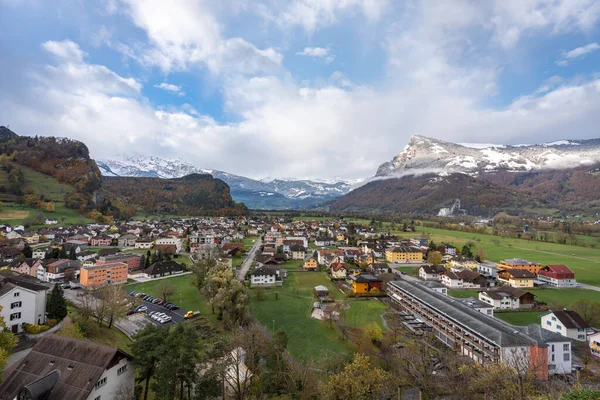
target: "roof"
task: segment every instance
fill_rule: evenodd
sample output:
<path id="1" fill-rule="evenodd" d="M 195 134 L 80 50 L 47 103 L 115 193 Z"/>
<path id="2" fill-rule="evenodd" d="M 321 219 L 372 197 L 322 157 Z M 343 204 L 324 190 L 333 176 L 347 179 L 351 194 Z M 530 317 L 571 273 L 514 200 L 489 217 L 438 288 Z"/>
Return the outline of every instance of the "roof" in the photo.
<path id="1" fill-rule="evenodd" d="M 7 277 L 0 279 L 0 297 L 14 289 L 19 287 L 22 288 L 34 291 L 48 290 L 48 287 L 34 283 L 18 279 Z"/>
<path id="2" fill-rule="evenodd" d="M 539 265 L 539 264 L 524 259 L 516 258 L 512 258 L 514 259 L 510 259 L 502 260 L 501 262 L 506 264 L 509 265 Z"/>
<path id="3" fill-rule="evenodd" d="M 115 262 L 113 263 L 109 263 L 91 266 L 86 267 L 82 267 L 82 269 L 89 270 L 101 269 L 115 267 L 120 266 L 127 267 L 127 264 L 125 263 L 119 262 Z"/>
<path id="4" fill-rule="evenodd" d="M 573 271 L 565 265 L 561 264 L 551 264 L 546 266 L 542 269 L 547 269 L 555 273 L 572 274 L 573 274 Z"/>
<path id="5" fill-rule="evenodd" d="M 532 296 L 536 296 L 533 294 L 525 290 L 506 285 L 505 286 L 501 286 L 489 288 L 484 291 L 491 299 L 499 300 L 505 297 L 521 298 L 523 296 L 528 294 Z"/>
<path id="6" fill-rule="evenodd" d="M 331 264 L 330 265 L 330 269 L 335 270 L 333 271 L 338 271 L 341 269 L 349 270 L 346 264 L 345 263 L 335 262 Z"/>
<path id="7" fill-rule="evenodd" d="M 442 265 L 438 264 L 434 265 L 428 265 L 426 264 L 421 266 L 421 267 L 427 275 L 428 274 L 438 274 L 446 271 L 446 268 Z"/>
<path id="8" fill-rule="evenodd" d="M 419 301 L 436 310 L 440 313 L 471 330 L 481 335 L 500 346 L 505 347 L 511 347 L 519 345 L 528 345 L 547 346 L 546 342 L 541 342 L 538 338 L 530 336 L 523 332 L 519 328 L 509 324 L 499 319 L 486 315 L 463 304 L 459 301 L 437 292 L 419 283 L 415 283 L 404 281 L 395 281 L 388 284 L 395 288 L 402 290 L 419 299 Z M 564 338 L 558 340 L 558 336 L 555 341 L 566 341 Z"/>
<path id="9" fill-rule="evenodd" d="M 572 310 L 566 310 L 561 311 L 553 311 L 554 316 L 568 329 L 585 328 L 589 328 L 590 326 L 578 313 Z"/>
<path id="10" fill-rule="evenodd" d="M 532 279 L 536 277 L 536 275 L 535 274 L 524 269 L 509 269 L 505 271 L 502 272 L 505 272 L 509 274 L 514 278 L 523 278 Z"/>
<path id="11" fill-rule="evenodd" d="M 131 357 L 118 349 L 81 340 L 51 334 L 47 334 L 38 342 L 24 359 L 14 366 L 0 387 L 0 393 L 10 399 L 14 398 L 23 387 L 39 380 L 55 370 L 61 371 L 58 380 L 46 400 L 82 400 L 87 398 L 104 371 L 111 362 L 117 357 Z M 43 382 L 44 386 L 53 382 Z"/>
<path id="12" fill-rule="evenodd" d="M 183 266 L 177 262 L 169 260 L 170 261 L 162 261 L 154 263 L 144 270 L 144 273 L 151 275 L 156 275 L 173 272 L 178 271 L 183 271 Z"/>
<path id="13" fill-rule="evenodd" d="M 368 274 L 361 274 L 357 275 L 350 275 L 349 278 L 354 281 L 358 283 L 378 282 L 382 282 L 381 280 L 372 275 Z"/>
<path id="14" fill-rule="evenodd" d="M 266 276 L 277 275 L 277 269 L 270 268 L 266 267 L 261 267 L 263 268 L 259 268 L 252 272 L 250 275 L 255 276 Z"/>

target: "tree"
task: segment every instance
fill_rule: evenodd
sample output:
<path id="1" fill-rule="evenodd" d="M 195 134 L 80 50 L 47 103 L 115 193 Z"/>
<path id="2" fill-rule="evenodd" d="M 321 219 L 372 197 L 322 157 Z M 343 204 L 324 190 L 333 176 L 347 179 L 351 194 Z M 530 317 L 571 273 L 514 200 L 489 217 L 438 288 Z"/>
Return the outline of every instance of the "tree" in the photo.
<path id="1" fill-rule="evenodd" d="M 47 303 L 46 309 L 49 319 L 53 319 L 60 320 L 64 319 L 67 315 L 67 307 L 66 302 L 62 288 L 59 284 L 56 284 L 52 290 Z"/>
<path id="2" fill-rule="evenodd" d="M 44 208 L 45 211 L 51 213 L 55 211 L 55 207 L 54 203 L 50 201 L 50 202 L 45 203 Z"/>
<path id="3" fill-rule="evenodd" d="M 476 261 L 478 262 L 482 262 L 486 260 L 487 258 L 486 254 L 483 248 L 478 248 L 477 250 Z"/>
<path id="4" fill-rule="evenodd" d="M 29 244 L 30 243 L 25 242 L 25 244 L 22 253 L 25 258 L 31 258 L 33 252 Z"/>
<path id="5" fill-rule="evenodd" d="M 427 255 L 427 263 L 430 264 L 434 265 L 439 264 L 442 262 L 442 255 L 439 251 L 430 250 Z"/>
<path id="6" fill-rule="evenodd" d="M 69 260 L 77 260 L 77 255 L 74 246 L 71 246 L 69 252 Z"/>
<path id="7" fill-rule="evenodd" d="M 97 302 L 97 305 L 102 308 L 102 312 L 97 309 L 97 314 L 102 316 L 108 320 L 108 328 L 111 328 L 114 321 L 124 317 L 127 310 L 127 299 L 122 285 L 110 285 L 102 288 L 100 293 L 101 301 Z M 102 318 L 98 321 L 102 324 Z"/>
<path id="8" fill-rule="evenodd" d="M 370 341 L 374 343 L 380 341 L 383 337 L 383 333 L 380 327 L 376 322 L 372 321 L 368 325 L 365 331 L 365 335 Z"/>
<path id="9" fill-rule="evenodd" d="M 327 383 L 321 387 L 322 396 L 326 399 L 345 400 L 365 400 L 377 398 L 391 398 L 395 393 L 396 389 L 396 385 L 391 374 L 380 368 L 375 367 L 371 364 L 368 356 L 360 353 L 356 353 L 352 362 L 346 365 L 343 370 L 337 374 L 330 376 Z"/>
<path id="10" fill-rule="evenodd" d="M 148 250 L 144 259 L 144 269 L 147 269 L 151 264 L 151 260 L 152 256 L 150 250 Z"/>
<path id="11" fill-rule="evenodd" d="M 141 330 L 136 333 L 133 338 L 133 342 L 130 347 L 136 368 L 142 381 L 145 381 L 143 399 L 147 400 L 150 381 L 153 377 L 160 360 L 162 357 L 161 351 L 164 349 L 162 345 L 166 340 L 168 336 L 168 327 L 165 325 L 159 327 L 153 324 L 148 324 Z"/>
<path id="12" fill-rule="evenodd" d="M 173 285 L 163 281 L 158 287 L 158 292 L 165 302 L 168 302 L 168 298 L 174 294 L 175 292 L 175 288 Z"/>
<path id="13" fill-rule="evenodd" d="M 8 361 L 8 358 L 18 341 L 10 329 L 7 329 L 4 319 L 0 314 L 0 379 L 3 370 L 6 365 Z M 2 310 L 2 306 L 0 306 L 0 313 Z"/>
<path id="14" fill-rule="evenodd" d="M 472 258 L 473 256 L 472 250 L 470 245 L 467 244 L 462 247 L 461 252 L 460 254 L 465 257 Z"/>
<path id="15" fill-rule="evenodd" d="M 84 339 L 85 337 L 78 324 L 70 320 L 70 317 L 63 320 L 61 328 L 57 333 L 58 335 L 63 336 L 69 337 L 77 339 Z"/>
<path id="16" fill-rule="evenodd" d="M 582 318 L 586 322 L 591 326 L 595 326 L 600 325 L 600 303 L 593 301 L 589 299 L 581 299 L 574 302 L 571 307 L 573 311 L 577 312 Z"/>
<path id="17" fill-rule="evenodd" d="M 198 291 L 202 291 L 204 287 L 208 273 L 217 265 L 216 259 L 208 258 L 210 259 L 200 260 L 193 264 L 192 270 L 194 277 L 193 283 L 195 287 L 196 287 Z"/>

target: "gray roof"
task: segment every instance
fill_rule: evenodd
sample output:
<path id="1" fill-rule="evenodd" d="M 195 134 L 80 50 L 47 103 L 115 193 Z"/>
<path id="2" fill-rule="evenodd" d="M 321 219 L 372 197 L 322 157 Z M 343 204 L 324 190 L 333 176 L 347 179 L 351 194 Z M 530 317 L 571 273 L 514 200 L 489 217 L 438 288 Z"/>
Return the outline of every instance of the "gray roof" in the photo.
<path id="1" fill-rule="evenodd" d="M 463 304 L 459 301 L 434 291 L 419 283 L 413 283 L 405 281 L 393 281 L 390 285 L 407 292 L 429 306 L 435 309 L 441 314 L 461 325 L 482 336 L 502 347 L 510 347 L 518 345 L 530 345 L 545 346 L 534 337 L 528 335 L 518 328 L 503 321 L 479 312 Z"/>
<path id="2" fill-rule="evenodd" d="M 35 283 L 13 278 L 6 277 L 0 280 L 0 296 L 2 296 L 10 291 L 15 288 L 19 287 L 33 291 L 37 291 L 48 290 L 48 287 Z"/>

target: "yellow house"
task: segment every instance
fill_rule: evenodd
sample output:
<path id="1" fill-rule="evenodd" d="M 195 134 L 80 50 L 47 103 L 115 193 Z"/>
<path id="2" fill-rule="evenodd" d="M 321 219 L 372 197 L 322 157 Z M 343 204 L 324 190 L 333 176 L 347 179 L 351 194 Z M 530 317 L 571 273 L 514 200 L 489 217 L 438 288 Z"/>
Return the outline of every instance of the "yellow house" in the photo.
<path id="1" fill-rule="evenodd" d="M 345 239 L 346 238 L 344 233 L 337 233 L 336 237 L 336 241 L 344 241 Z"/>
<path id="2" fill-rule="evenodd" d="M 470 259 L 461 259 L 459 260 L 453 259 L 446 263 L 452 267 L 462 267 L 471 269 L 476 270 L 479 264 L 479 263 L 474 260 Z"/>
<path id="3" fill-rule="evenodd" d="M 372 275 L 368 274 L 363 274 L 357 272 L 348 276 L 352 290 L 355 294 L 370 293 L 374 289 L 381 292 L 381 285 L 382 281 Z"/>
<path id="4" fill-rule="evenodd" d="M 317 270 L 318 266 L 317 260 L 313 257 L 310 257 L 306 259 L 305 258 L 304 269 L 311 270 Z"/>
<path id="5" fill-rule="evenodd" d="M 403 247 L 396 247 L 386 250 L 386 261 L 390 263 L 417 263 L 423 261 L 423 253 L 418 249 L 411 247 Z"/>
<path id="6" fill-rule="evenodd" d="M 375 263 L 375 259 L 372 254 L 364 254 L 359 257 L 359 264 L 362 266 L 366 266 Z"/>
<path id="7" fill-rule="evenodd" d="M 530 288 L 534 287 L 535 274 L 524 269 L 507 269 L 498 272 L 498 280 L 507 283 L 511 286 L 517 288 Z"/>
<path id="8" fill-rule="evenodd" d="M 30 233 L 32 234 L 24 235 L 21 237 L 29 244 L 35 244 L 39 243 L 40 237 L 38 233 Z"/>

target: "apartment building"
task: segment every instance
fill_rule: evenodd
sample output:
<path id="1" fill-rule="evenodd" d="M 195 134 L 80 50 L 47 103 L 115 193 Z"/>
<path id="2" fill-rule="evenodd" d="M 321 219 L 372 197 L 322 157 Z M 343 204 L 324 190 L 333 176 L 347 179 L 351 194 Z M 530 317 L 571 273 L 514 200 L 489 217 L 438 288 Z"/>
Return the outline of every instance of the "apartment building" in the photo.
<path id="1" fill-rule="evenodd" d="M 97 287 L 112 284 L 118 284 L 127 282 L 127 277 L 128 271 L 127 264 L 119 262 L 111 263 L 81 268 L 80 279 L 80 283 L 85 287 Z"/>

